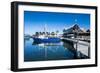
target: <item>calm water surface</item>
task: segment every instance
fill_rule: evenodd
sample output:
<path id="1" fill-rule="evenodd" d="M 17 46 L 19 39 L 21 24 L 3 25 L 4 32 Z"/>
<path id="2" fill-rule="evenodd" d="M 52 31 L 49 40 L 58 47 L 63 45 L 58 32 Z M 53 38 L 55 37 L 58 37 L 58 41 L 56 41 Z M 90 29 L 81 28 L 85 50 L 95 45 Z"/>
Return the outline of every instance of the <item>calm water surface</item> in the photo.
<path id="1" fill-rule="evenodd" d="M 60 60 L 71 59 L 75 59 L 76 58 L 76 54 L 77 54 L 73 46 L 73 44 L 62 41 L 57 43 L 37 43 L 39 44 L 35 43 L 34 43 L 33 39 L 28 39 L 30 40 L 25 40 L 24 43 L 24 60 L 25 62 L 32 61 L 38 61 L 53 60 Z"/>

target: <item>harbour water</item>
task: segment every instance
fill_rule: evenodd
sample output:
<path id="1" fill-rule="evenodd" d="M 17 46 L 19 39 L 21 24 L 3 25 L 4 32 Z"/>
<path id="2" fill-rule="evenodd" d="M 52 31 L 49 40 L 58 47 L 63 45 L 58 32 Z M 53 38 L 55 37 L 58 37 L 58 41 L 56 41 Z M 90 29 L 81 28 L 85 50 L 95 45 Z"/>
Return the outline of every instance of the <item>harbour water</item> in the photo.
<path id="1" fill-rule="evenodd" d="M 30 38 L 31 39 L 25 39 L 24 42 L 24 61 L 27 62 L 36 61 L 40 61 L 55 60 L 62 60 L 77 59 L 86 59 L 90 57 L 88 57 L 80 52 L 81 51 L 77 51 L 74 46 L 76 45 L 74 43 L 70 43 L 65 41 L 61 41 L 57 43 L 34 43 L 34 40 Z"/>

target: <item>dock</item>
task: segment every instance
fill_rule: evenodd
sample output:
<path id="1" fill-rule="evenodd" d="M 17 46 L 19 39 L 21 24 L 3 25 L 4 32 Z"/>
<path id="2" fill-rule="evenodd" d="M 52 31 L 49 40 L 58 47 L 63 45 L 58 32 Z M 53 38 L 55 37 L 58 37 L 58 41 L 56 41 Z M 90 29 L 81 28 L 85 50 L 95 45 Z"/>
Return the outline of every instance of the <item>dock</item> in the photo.
<path id="1" fill-rule="evenodd" d="M 63 38 L 62 36 L 61 40 L 63 40 L 74 43 L 74 47 L 76 51 L 77 49 L 77 52 L 80 52 L 85 55 L 89 57 L 90 57 L 90 42 L 84 41 L 78 39 L 72 38 Z"/>

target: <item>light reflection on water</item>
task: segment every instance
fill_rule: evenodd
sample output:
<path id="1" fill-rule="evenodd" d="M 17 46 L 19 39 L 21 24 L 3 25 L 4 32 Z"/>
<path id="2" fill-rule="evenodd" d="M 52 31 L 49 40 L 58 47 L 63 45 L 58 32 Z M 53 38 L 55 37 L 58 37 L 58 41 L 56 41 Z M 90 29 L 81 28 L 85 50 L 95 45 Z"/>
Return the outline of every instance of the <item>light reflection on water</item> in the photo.
<path id="1" fill-rule="evenodd" d="M 76 59 L 77 58 L 75 48 L 74 50 L 73 43 L 69 43 L 62 41 L 58 43 L 38 43 L 38 44 L 33 42 L 33 39 L 28 39 L 30 40 L 24 40 L 24 60 L 25 62 L 32 61 L 38 61 L 53 60 L 59 60 L 72 59 Z"/>

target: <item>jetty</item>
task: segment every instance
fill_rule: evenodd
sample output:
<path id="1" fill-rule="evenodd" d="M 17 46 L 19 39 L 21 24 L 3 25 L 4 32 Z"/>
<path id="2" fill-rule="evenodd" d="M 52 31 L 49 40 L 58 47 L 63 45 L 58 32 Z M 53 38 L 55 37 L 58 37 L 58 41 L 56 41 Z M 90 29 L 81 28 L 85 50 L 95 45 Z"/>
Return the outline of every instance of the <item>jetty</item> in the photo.
<path id="1" fill-rule="evenodd" d="M 79 40 L 81 39 L 71 38 L 66 38 L 62 37 L 61 40 L 63 40 L 67 42 L 75 44 L 74 45 L 74 49 L 78 52 L 80 52 L 88 57 L 90 57 L 90 42 Z"/>

